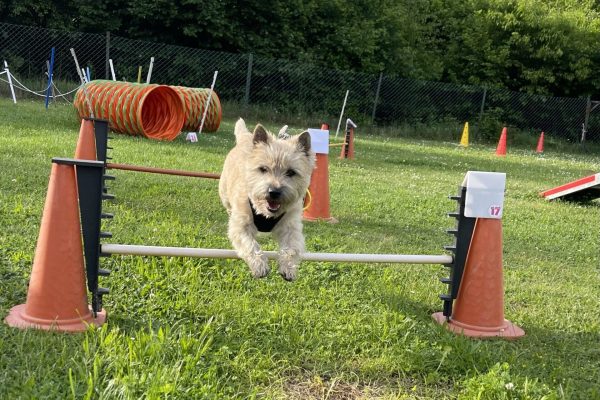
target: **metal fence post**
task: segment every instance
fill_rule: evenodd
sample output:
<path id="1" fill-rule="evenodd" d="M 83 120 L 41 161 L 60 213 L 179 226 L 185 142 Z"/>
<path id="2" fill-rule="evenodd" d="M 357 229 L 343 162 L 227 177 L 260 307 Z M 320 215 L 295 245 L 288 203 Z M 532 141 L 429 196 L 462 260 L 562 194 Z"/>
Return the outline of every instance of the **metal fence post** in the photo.
<path id="1" fill-rule="evenodd" d="M 250 53 L 248 59 L 247 73 L 246 80 L 246 84 L 244 100 L 244 106 L 248 106 L 249 102 L 250 90 L 251 81 L 251 77 L 253 61 L 253 55 L 254 54 Z"/>
<path id="2" fill-rule="evenodd" d="M 581 144 L 583 148 L 585 145 L 586 136 L 588 128 L 589 118 L 591 111 L 592 102 L 591 101 L 591 96 L 587 96 L 585 115 L 583 126 L 582 129 L 581 140 Z"/>
<path id="3" fill-rule="evenodd" d="M 479 139 L 480 135 L 480 127 L 481 121 L 483 117 L 487 93 L 487 88 L 483 87 L 483 92 L 482 99 L 480 107 L 479 115 L 477 127 L 477 139 Z"/>
<path id="4" fill-rule="evenodd" d="M 106 46 L 105 67 L 105 79 L 109 80 L 110 78 L 109 64 L 110 54 L 110 33 L 108 30 L 106 33 Z"/>
<path id="5" fill-rule="evenodd" d="M 380 91 L 381 86 L 382 82 L 383 73 L 381 71 L 380 73 L 378 83 L 376 91 L 375 97 L 372 114 L 372 125 L 374 125 L 375 116 L 376 114 L 376 110 L 378 102 Z"/>

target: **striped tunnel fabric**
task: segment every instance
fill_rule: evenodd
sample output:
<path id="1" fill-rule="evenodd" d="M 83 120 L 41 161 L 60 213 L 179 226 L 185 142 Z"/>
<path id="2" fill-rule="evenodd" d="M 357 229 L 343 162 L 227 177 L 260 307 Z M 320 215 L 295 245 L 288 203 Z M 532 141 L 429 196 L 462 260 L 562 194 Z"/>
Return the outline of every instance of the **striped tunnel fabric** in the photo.
<path id="1" fill-rule="evenodd" d="M 141 84 L 125 82 L 102 80 L 94 80 L 78 90 L 75 97 L 74 105 L 78 112 L 80 117 L 90 117 L 90 107 L 95 117 L 108 120 L 112 129 L 117 132 L 132 135 L 139 135 L 158 140 L 174 140 L 182 130 L 197 130 L 200 124 L 209 90 L 203 89 L 151 84 Z M 207 113 L 203 131 L 217 131 L 221 121 L 221 106 L 218 96 L 213 92 Z"/>

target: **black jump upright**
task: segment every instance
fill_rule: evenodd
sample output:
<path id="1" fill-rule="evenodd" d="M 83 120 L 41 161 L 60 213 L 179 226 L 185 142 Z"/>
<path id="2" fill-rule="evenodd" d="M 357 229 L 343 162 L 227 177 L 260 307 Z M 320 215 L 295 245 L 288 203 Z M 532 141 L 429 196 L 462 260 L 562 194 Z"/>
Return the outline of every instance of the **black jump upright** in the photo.
<path id="1" fill-rule="evenodd" d="M 440 298 L 443 302 L 443 314 L 448 321 L 452 314 L 453 301 L 457 298 L 462 278 L 467 256 L 474 230 L 475 224 L 477 218 L 467 217 L 464 214 L 466 193 L 467 189 L 465 186 L 459 186 L 459 193 L 455 196 L 449 196 L 450 199 L 457 201 L 458 205 L 458 210 L 454 212 L 448 213 L 449 217 L 457 218 L 456 229 L 447 230 L 447 233 L 455 237 L 454 244 L 450 246 L 444 246 L 445 249 L 453 253 L 453 263 L 445 265 L 450 269 L 450 276 L 447 278 L 441 278 L 441 282 L 448 285 L 448 293 L 440 295 Z"/>
<path id="2" fill-rule="evenodd" d="M 108 121 L 99 119 L 91 119 L 93 122 L 97 161 L 93 162 L 82 160 L 73 160 L 73 164 L 76 166 L 77 182 L 78 189 L 86 271 L 87 285 L 92 298 L 92 309 L 95 314 L 102 310 L 103 296 L 109 293 L 109 288 L 99 287 L 98 276 L 109 276 L 110 270 L 100 268 L 99 258 L 103 255 L 100 249 L 100 239 L 105 238 L 110 238 L 113 234 L 101 230 L 101 220 L 106 219 L 113 219 L 112 214 L 102 212 L 102 201 L 113 200 L 115 196 L 107 193 L 106 181 L 115 179 L 114 177 L 105 174 L 106 168 L 107 154 L 107 150 L 112 149 L 108 145 Z"/>

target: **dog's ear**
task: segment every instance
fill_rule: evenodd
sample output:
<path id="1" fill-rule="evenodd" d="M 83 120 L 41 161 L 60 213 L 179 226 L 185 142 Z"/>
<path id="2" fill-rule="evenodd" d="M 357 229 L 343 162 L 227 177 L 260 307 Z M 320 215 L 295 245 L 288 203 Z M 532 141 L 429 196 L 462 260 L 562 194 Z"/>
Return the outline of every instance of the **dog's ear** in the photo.
<path id="1" fill-rule="evenodd" d="M 306 154 L 308 155 L 311 148 L 311 137 L 308 131 L 303 131 L 298 137 L 298 148 Z"/>
<path id="2" fill-rule="evenodd" d="M 266 130 L 261 124 L 257 124 L 254 130 L 253 135 L 253 141 L 254 145 L 255 145 L 262 142 L 263 143 L 267 144 L 269 141 L 270 135 Z"/>

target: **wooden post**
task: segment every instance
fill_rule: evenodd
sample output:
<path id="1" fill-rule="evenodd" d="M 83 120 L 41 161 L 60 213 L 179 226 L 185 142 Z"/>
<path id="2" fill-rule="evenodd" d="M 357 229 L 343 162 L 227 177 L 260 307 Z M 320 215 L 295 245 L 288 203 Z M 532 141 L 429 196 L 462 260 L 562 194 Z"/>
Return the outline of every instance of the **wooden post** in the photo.
<path id="1" fill-rule="evenodd" d="M 382 82 L 383 73 L 381 71 L 380 73 L 378 83 L 376 91 L 375 97 L 372 114 L 372 125 L 374 125 L 375 116 L 376 114 L 376 110 L 378 102 L 380 91 L 381 86 Z"/>
<path id="2" fill-rule="evenodd" d="M 246 84 L 244 100 L 244 107 L 248 106 L 249 102 L 250 91 L 251 79 L 253 60 L 253 55 L 251 52 L 248 57 L 247 75 L 246 80 Z"/>
<path id="3" fill-rule="evenodd" d="M 110 48 L 110 33 L 108 30 L 106 33 L 106 39 L 105 60 L 105 79 L 109 80 L 110 79 L 109 70 Z"/>
<path id="4" fill-rule="evenodd" d="M 478 140 L 480 136 L 480 126 L 482 118 L 484 113 L 484 109 L 486 100 L 487 92 L 487 88 L 484 88 L 482 99 L 480 107 L 478 122 L 477 127 L 477 136 Z"/>
<path id="5" fill-rule="evenodd" d="M 584 122 L 582 127 L 581 142 L 582 147 L 585 147 L 585 143 L 588 126 L 590 113 L 591 113 L 591 108 L 592 104 L 591 100 L 591 96 L 588 96 L 587 99 L 586 104 L 586 108 Z"/>

